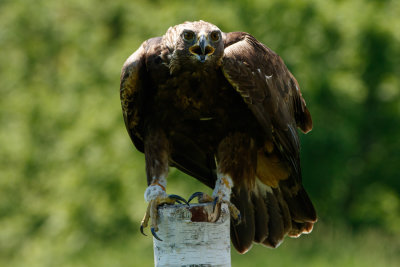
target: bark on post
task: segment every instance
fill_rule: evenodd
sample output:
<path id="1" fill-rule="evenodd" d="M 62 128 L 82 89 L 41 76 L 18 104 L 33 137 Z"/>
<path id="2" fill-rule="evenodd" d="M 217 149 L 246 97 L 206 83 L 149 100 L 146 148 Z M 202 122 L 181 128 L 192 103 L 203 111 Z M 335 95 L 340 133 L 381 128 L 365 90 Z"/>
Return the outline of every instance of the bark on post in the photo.
<path id="1" fill-rule="evenodd" d="M 159 223 L 158 221 L 159 230 L 157 234 L 163 241 L 153 238 L 154 256 L 155 266 L 158 267 L 186 266 L 190 267 L 199 266 L 207 266 L 231 267 L 230 244 L 230 219 L 229 210 L 226 204 L 222 204 L 222 210 L 221 215 L 218 221 L 214 223 L 210 222 L 210 215 L 212 212 L 212 204 L 206 203 L 204 204 L 191 204 L 189 208 L 185 205 L 168 205 L 159 208 Z"/>

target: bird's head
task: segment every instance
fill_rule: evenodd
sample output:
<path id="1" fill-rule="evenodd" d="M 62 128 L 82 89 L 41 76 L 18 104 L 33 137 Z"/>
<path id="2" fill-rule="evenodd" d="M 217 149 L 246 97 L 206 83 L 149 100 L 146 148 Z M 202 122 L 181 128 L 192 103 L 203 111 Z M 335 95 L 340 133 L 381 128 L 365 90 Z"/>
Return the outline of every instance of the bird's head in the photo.
<path id="1" fill-rule="evenodd" d="M 195 22 L 186 22 L 170 28 L 164 36 L 164 39 L 170 52 L 170 65 L 194 64 L 201 67 L 212 64 L 219 64 L 224 52 L 224 47 L 223 34 L 218 27 L 210 23 L 202 21 L 197 21 Z"/>

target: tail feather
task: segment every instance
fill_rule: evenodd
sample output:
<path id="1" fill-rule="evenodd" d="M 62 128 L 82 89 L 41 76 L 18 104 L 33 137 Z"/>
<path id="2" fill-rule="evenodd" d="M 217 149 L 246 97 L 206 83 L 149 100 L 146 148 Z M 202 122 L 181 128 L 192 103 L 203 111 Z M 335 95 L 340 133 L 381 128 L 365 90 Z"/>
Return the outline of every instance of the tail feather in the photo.
<path id="1" fill-rule="evenodd" d="M 268 192 L 267 195 L 267 208 L 269 213 L 269 217 L 270 219 L 268 222 L 269 234 L 268 236 L 263 242 L 264 245 L 275 248 L 276 247 L 281 243 L 283 239 L 285 234 L 284 229 L 284 225 L 283 220 L 282 213 L 280 209 L 278 201 L 273 193 Z"/>
<path id="2" fill-rule="evenodd" d="M 292 221 L 292 229 L 289 231 L 288 236 L 291 237 L 298 237 L 302 234 L 305 233 L 309 233 L 312 231 L 314 223 L 310 222 L 299 223 L 294 221 Z"/>
<path id="3" fill-rule="evenodd" d="M 290 184 L 293 179 L 289 179 L 280 182 L 279 186 L 282 192 L 284 198 L 289 208 L 293 221 L 298 222 L 316 222 L 317 218 L 315 209 L 307 193 L 301 184 L 298 183 L 294 185 Z"/>
<path id="4" fill-rule="evenodd" d="M 292 226 L 292 219 L 289 208 L 287 204 L 279 187 L 273 189 L 273 192 L 278 202 L 282 217 L 283 221 L 284 231 L 284 233 L 288 233 L 291 230 Z"/>
<path id="5" fill-rule="evenodd" d="M 231 240 L 234 246 L 239 253 L 246 253 L 251 247 L 254 239 L 255 233 L 255 224 L 254 207 L 247 190 L 239 190 L 234 187 L 232 192 L 231 201 L 241 212 L 241 222 L 235 226 L 234 222 L 231 223 Z"/>
<path id="6" fill-rule="evenodd" d="M 244 188 L 240 189 L 234 187 L 232 192 L 231 201 L 240 211 L 242 216 L 242 220 L 240 224 L 236 225 L 232 222 L 231 227 L 231 239 L 234 246 L 239 253 L 246 253 L 251 247 L 253 242 L 259 243 L 274 248 L 280 245 L 286 235 L 293 237 L 297 237 L 304 233 L 310 233 L 316 220 L 316 214 L 313 206 L 307 194 L 302 186 L 297 187 L 296 192 L 286 184 L 281 182 L 277 188 L 272 188 L 264 184 L 257 179 L 253 192 Z"/>
<path id="7" fill-rule="evenodd" d="M 269 233 L 268 220 L 269 222 L 269 216 L 267 208 L 266 201 L 265 197 L 258 192 L 258 194 L 253 194 L 252 196 L 252 200 L 255 210 L 254 214 L 255 218 L 255 231 L 254 242 L 259 243 L 261 243 L 268 237 Z"/>

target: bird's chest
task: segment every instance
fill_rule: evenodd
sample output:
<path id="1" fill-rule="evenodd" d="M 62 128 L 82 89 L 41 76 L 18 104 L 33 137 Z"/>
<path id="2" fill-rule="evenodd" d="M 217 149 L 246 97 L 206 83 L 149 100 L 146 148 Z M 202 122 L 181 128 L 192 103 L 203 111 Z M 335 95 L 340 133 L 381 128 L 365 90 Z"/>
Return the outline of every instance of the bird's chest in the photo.
<path id="1" fill-rule="evenodd" d="M 178 113 L 178 120 L 199 120 L 221 116 L 227 108 L 228 103 L 224 103 L 229 93 L 229 85 L 225 80 L 221 73 L 217 72 L 185 72 L 176 76 L 172 76 L 163 83 L 158 86 L 156 97 L 156 105 L 163 108 L 167 113 L 163 115 L 175 117 Z"/>
<path id="2" fill-rule="evenodd" d="M 159 83 L 156 94 L 155 94 L 152 117 L 164 130 L 173 143 L 182 141 L 182 139 L 188 138 L 200 147 L 204 147 L 211 150 L 218 144 L 220 140 L 232 132 L 239 131 L 246 131 L 254 128 L 255 122 L 250 111 L 242 98 L 230 84 L 221 72 L 200 74 L 191 72 L 187 72 L 177 76 L 173 76 Z"/>

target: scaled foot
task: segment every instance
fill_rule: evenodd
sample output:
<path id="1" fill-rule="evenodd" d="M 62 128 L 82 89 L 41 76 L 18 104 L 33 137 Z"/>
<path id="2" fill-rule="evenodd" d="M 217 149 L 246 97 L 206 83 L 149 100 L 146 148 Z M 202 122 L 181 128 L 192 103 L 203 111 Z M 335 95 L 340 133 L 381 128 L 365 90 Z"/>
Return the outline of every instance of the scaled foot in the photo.
<path id="1" fill-rule="evenodd" d="M 217 193 L 215 197 L 211 197 L 211 196 L 205 193 L 201 192 L 196 192 L 189 197 L 188 201 L 189 203 L 195 198 L 197 198 L 199 203 L 208 203 L 212 202 L 213 204 L 213 212 L 211 215 L 211 222 L 217 222 L 221 214 L 221 209 L 222 203 L 226 203 L 228 206 L 230 213 L 231 218 L 233 219 L 236 224 L 240 223 L 241 217 L 240 212 L 230 201 L 225 199 L 222 194 Z"/>
<path id="2" fill-rule="evenodd" d="M 162 241 L 157 235 L 156 233 L 158 230 L 157 219 L 158 221 L 158 206 L 166 204 L 175 204 L 176 202 L 180 204 L 184 203 L 188 205 L 190 204 L 183 198 L 177 195 L 167 195 L 164 189 L 156 185 L 152 185 L 147 188 L 145 195 L 145 199 L 149 202 L 147 209 L 143 218 L 141 222 L 140 231 L 144 235 L 143 229 L 147 227 L 150 219 L 151 219 L 151 233 L 157 240 Z"/>

